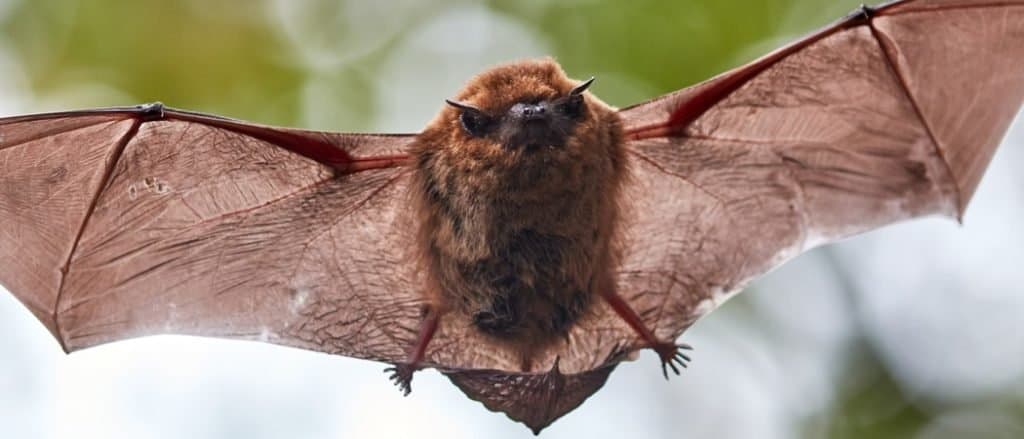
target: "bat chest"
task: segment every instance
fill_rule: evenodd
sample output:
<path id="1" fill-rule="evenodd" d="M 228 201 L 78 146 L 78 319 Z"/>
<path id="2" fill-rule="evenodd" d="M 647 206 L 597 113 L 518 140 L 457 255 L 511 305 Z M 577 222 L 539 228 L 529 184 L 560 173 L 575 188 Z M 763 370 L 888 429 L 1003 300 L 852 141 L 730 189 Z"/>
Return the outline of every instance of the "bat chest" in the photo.
<path id="1" fill-rule="evenodd" d="M 589 301 L 589 273 L 582 273 L 573 269 L 586 259 L 585 251 L 565 237 L 543 233 L 532 229 L 514 231 L 503 243 L 494 246 L 492 256 L 469 261 L 460 261 L 455 281 L 467 290 L 465 314 L 471 316 L 473 324 L 484 333 L 503 338 L 522 338 L 564 334 L 584 311 Z"/>
<path id="2" fill-rule="evenodd" d="M 582 190 L 564 187 L 543 194 L 502 191 L 489 192 L 479 187 L 461 186 L 440 201 L 446 206 L 438 208 L 440 229 L 436 235 L 439 251 L 434 253 L 442 294 L 449 306 L 460 309 L 480 331 L 499 338 L 522 339 L 563 336 L 586 310 L 589 304 L 596 265 L 596 249 L 604 238 L 598 231 L 600 212 L 595 197 Z"/>

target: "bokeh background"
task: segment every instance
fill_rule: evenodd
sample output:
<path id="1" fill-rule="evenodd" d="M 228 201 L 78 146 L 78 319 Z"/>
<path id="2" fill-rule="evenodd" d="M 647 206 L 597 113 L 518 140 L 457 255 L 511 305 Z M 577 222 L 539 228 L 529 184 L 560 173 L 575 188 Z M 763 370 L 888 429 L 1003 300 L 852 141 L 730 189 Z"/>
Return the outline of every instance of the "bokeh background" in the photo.
<path id="1" fill-rule="evenodd" d="M 791 0 L 702 0 L 611 2 L 598 0 L 457 2 L 425 0 L 331 1 L 254 0 L 250 1 L 0 0 L 0 115 L 161 101 L 170 105 L 266 123 L 343 131 L 416 132 L 467 78 L 491 64 L 523 57 L 553 55 L 573 77 L 597 76 L 594 93 L 621 107 L 688 85 L 749 60 L 851 11 L 859 1 Z M 1024 121 L 1017 121 L 997 154 L 961 225 L 938 217 L 897 225 L 807 253 L 753 284 L 749 290 L 693 326 L 682 339 L 696 346 L 695 361 L 683 376 L 665 383 L 652 353 L 619 368 L 602 391 L 543 433 L 548 437 L 792 438 L 901 438 L 1024 437 L 1024 293 Z M 384 377 L 381 364 L 253 343 L 164 336 L 121 342 L 65 356 L 44 328 L 10 295 L 0 290 L 0 438 L 161 438 L 530 437 L 529 431 L 467 399 L 436 372 L 418 373 L 411 398 L 403 398 Z"/>

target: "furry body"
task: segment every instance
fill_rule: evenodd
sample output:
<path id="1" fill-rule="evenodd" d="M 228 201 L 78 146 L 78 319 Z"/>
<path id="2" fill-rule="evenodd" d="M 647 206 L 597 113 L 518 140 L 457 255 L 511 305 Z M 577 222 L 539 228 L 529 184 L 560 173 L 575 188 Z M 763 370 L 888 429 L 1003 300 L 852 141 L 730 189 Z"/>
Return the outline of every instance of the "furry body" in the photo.
<path id="1" fill-rule="evenodd" d="M 553 124 L 551 130 L 561 141 L 524 144 L 519 137 L 503 136 L 504 127 L 483 135 L 472 135 L 460 120 L 460 109 L 448 107 L 420 134 L 413 148 L 416 170 L 414 195 L 418 211 L 421 256 L 428 280 L 428 293 L 433 306 L 442 313 L 454 312 L 466 317 L 482 332 L 521 347 L 525 355 L 562 338 L 600 294 L 614 288 L 613 268 L 616 262 L 617 198 L 625 173 L 622 126 L 616 111 L 586 93 L 582 110 L 571 122 Z M 517 103 L 558 102 L 578 84 L 568 79 L 554 61 L 548 59 L 503 65 L 475 77 L 456 97 L 498 119 Z"/>

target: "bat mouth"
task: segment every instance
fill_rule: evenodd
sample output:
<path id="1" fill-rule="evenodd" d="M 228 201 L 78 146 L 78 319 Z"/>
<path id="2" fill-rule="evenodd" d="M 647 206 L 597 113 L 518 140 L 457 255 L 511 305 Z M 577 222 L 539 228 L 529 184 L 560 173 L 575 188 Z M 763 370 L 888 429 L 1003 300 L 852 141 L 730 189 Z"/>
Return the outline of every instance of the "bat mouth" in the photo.
<path id="1" fill-rule="evenodd" d="M 536 151 L 548 149 L 557 149 L 564 146 L 568 137 L 577 121 L 576 114 L 566 111 L 564 99 L 549 101 L 544 100 L 519 102 L 510 107 L 501 119 L 497 132 L 500 141 L 506 150 L 515 150 Z"/>
<path id="2" fill-rule="evenodd" d="M 533 151 L 560 148 L 564 146 L 567 138 L 566 132 L 555 127 L 549 118 L 541 116 L 535 117 L 523 118 L 510 125 L 505 131 L 505 135 L 502 144 L 509 150 L 520 150 Z"/>

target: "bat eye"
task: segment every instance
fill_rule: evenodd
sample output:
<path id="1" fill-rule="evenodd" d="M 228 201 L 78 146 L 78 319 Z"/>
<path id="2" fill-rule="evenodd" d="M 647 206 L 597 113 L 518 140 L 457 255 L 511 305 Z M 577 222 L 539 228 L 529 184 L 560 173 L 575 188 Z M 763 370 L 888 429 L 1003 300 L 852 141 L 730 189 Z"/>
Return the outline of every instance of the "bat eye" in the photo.
<path id="1" fill-rule="evenodd" d="M 467 133 L 475 137 L 481 137 L 487 132 L 491 124 L 491 121 L 489 117 L 481 113 L 472 111 L 465 111 L 460 115 L 460 120 Z"/>
<path id="2" fill-rule="evenodd" d="M 456 101 L 446 100 L 446 103 L 460 110 L 460 122 L 468 134 L 475 137 L 480 137 L 486 134 L 486 133 L 492 125 L 492 119 L 482 111 L 473 106 Z"/>

